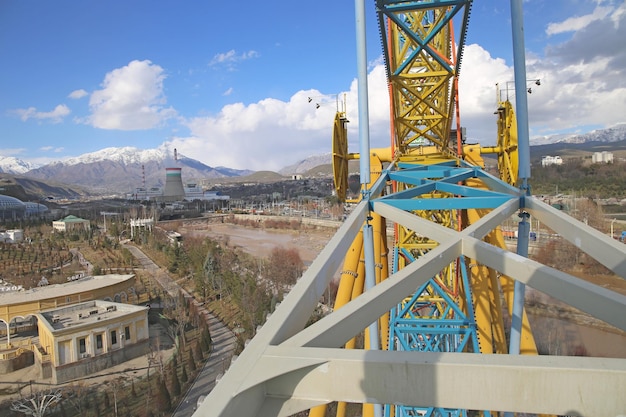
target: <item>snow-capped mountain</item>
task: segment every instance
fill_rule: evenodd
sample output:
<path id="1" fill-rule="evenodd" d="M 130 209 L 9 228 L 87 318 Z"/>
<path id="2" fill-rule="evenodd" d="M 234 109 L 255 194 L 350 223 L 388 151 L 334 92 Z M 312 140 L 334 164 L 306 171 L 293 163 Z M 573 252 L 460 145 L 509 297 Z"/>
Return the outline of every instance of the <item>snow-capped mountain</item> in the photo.
<path id="1" fill-rule="evenodd" d="M 159 160 L 163 161 L 167 160 L 174 161 L 173 153 L 167 148 L 162 146 L 158 148 L 142 150 L 134 147 L 125 147 L 119 148 L 111 147 L 102 149 L 91 153 L 87 153 L 79 156 L 66 159 L 58 162 L 54 162 L 53 164 L 75 165 L 83 163 L 84 164 L 99 162 L 105 160 L 120 163 L 125 165 L 149 162 Z"/>
<path id="2" fill-rule="evenodd" d="M 299 161 L 294 164 L 288 166 L 281 169 L 279 173 L 283 175 L 300 174 L 305 173 L 314 168 L 321 165 L 332 164 L 332 153 L 328 153 L 311 156 L 305 159 Z"/>
<path id="3" fill-rule="evenodd" d="M 108 148 L 40 166 L 12 157 L 0 157 L 0 173 L 5 173 L 25 176 L 29 178 L 85 187 L 93 191 L 126 193 L 138 187 L 164 186 L 165 180 L 165 167 L 181 167 L 183 182 L 195 182 L 202 179 L 234 177 L 248 175 L 254 171 L 240 170 L 224 167 L 210 167 L 198 161 L 180 154 L 174 156 L 174 151 L 162 146 L 158 148 L 143 150 L 134 147 Z M 558 135 L 531 139 L 531 146 L 560 143 L 611 142 L 626 140 L 626 124 L 620 124 L 611 128 L 592 131 L 586 134 Z M 280 170 L 279 174 L 286 175 L 305 173 L 316 167 L 332 163 L 332 153 L 324 153 L 301 160 Z"/>
<path id="4" fill-rule="evenodd" d="M 0 156 L 0 173 L 17 174 L 23 174 L 33 169 L 38 168 L 38 165 L 33 164 L 14 157 L 6 157 Z"/>
<path id="5" fill-rule="evenodd" d="M 164 147 L 154 149 L 142 150 L 132 147 L 108 148 L 60 161 L 53 162 L 29 171 L 27 175 L 32 178 L 44 180 L 53 180 L 61 183 L 79 185 L 97 191 L 125 193 L 139 187 L 163 186 L 165 182 L 165 168 L 174 167 L 180 167 L 182 177 L 184 182 L 194 182 L 200 179 L 229 177 L 249 174 L 251 171 L 226 168 L 214 168 L 180 154 L 176 155 Z"/>
<path id="6" fill-rule="evenodd" d="M 560 143 L 575 143 L 598 142 L 614 142 L 624 140 L 626 140 L 626 123 L 621 123 L 610 128 L 594 130 L 584 134 L 563 134 L 537 137 L 530 140 L 530 145 L 533 146 Z"/>

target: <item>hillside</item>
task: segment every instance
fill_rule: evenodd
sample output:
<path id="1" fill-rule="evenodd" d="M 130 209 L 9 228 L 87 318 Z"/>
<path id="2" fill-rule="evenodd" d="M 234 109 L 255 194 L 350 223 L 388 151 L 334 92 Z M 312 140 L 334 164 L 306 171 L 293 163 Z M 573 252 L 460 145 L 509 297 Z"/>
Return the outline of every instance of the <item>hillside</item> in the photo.
<path id="1" fill-rule="evenodd" d="M 555 165 L 543 167 L 539 164 L 532 169 L 530 182 L 533 194 L 574 194 L 599 199 L 614 198 L 618 200 L 626 198 L 626 162 L 618 162 L 611 164 L 588 164 L 582 159 L 571 158 L 565 160 L 564 164 L 559 166 Z"/>
<path id="2" fill-rule="evenodd" d="M 139 187 L 163 186 L 165 182 L 165 168 L 174 167 L 181 168 L 181 174 L 184 182 L 196 182 L 202 179 L 213 178 L 225 178 L 233 176 L 246 175 L 252 172 L 248 170 L 239 170 L 223 167 L 210 167 L 196 160 L 177 153 L 175 149 L 173 153 L 164 147 L 144 150 L 131 147 L 107 148 L 62 161 L 57 161 L 31 170 L 24 174 L 31 178 L 62 183 L 85 188 L 94 193 L 104 194 L 117 193 L 122 194 Z"/>
<path id="3" fill-rule="evenodd" d="M 564 159 L 577 158 L 590 159 L 594 152 L 599 152 L 608 151 L 613 153 L 615 160 L 626 160 L 626 140 L 619 140 L 621 141 L 607 142 L 593 141 L 582 143 L 566 143 L 562 142 L 551 144 L 532 146 L 530 148 L 531 161 L 535 167 L 538 163 L 540 166 L 541 157 L 548 155 L 554 156 L 558 155 Z"/>
<path id="4" fill-rule="evenodd" d="M 107 195 L 114 194 L 120 195 L 142 186 L 151 187 L 165 185 L 165 167 L 180 167 L 183 182 L 195 182 L 210 186 L 239 184 L 280 182 L 291 179 L 294 174 L 310 179 L 332 178 L 332 153 L 315 155 L 283 168 L 279 172 L 240 170 L 223 167 L 211 167 L 191 158 L 170 151 L 164 147 L 143 150 L 131 147 L 107 148 L 94 152 L 36 167 L 16 158 L 0 157 L 0 170 L 11 174 L 20 179 L 26 193 L 40 196 L 53 195 L 70 199 L 79 194 Z M 588 188 L 594 194 L 619 198 L 624 196 L 620 178 L 616 178 L 610 185 L 601 180 L 592 181 L 593 173 L 584 167 L 591 159 L 594 152 L 611 151 L 615 161 L 626 160 L 626 143 L 624 126 L 620 125 L 613 128 L 595 131 L 584 135 L 565 137 L 546 138 L 541 145 L 530 146 L 533 184 L 537 190 L 555 189 L 558 184 L 561 189 L 583 190 Z M 561 156 L 564 160 L 577 159 L 583 161 L 582 165 L 569 167 L 584 172 L 558 173 L 552 177 L 543 176 L 538 170 L 542 156 Z M 483 156 L 491 173 L 496 163 L 493 153 Z M 354 174 L 359 173 L 359 160 L 351 160 L 349 164 L 349 173 Z"/>
<path id="5" fill-rule="evenodd" d="M 54 182 L 41 181 L 23 177 L 15 176 L 7 174 L 0 174 L 0 194 L 15 197 L 22 201 L 38 201 L 45 198 L 50 197 L 62 199 L 74 199 L 89 193 L 80 187 L 71 187 L 66 185 L 53 183 Z"/>

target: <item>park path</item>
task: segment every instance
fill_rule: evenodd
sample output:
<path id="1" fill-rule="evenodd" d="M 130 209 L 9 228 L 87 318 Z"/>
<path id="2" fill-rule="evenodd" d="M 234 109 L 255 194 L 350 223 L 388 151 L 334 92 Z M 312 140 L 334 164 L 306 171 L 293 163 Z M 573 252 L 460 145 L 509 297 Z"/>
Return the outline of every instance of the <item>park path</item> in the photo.
<path id="1" fill-rule="evenodd" d="M 191 417 L 197 407 L 197 402 L 200 397 L 205 396 L 213 389 L 218 375 L 223 374 L 230 364 L 236 345 L 236 337 L 234 333 L 200 304 L 194 300 L 197 310 L 209 324 L 209 330 L 212 341 L 212 349 L 209 357 L 172 415 L 172 417 Z M 147 271 L 169 295 L 177 299 L 180 290 L 185 297 L 193 297 L 173 280 L 166 271 L 161 268 L 136 246 L 130 245 L 124 245 L 140 263 L 141 267 Z"/>

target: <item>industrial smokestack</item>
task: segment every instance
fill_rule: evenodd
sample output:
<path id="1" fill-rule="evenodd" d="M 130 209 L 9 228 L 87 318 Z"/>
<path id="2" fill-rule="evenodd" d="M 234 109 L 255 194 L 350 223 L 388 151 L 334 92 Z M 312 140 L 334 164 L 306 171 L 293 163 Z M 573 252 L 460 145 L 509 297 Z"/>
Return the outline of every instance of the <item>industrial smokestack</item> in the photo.
<path id="1" fill-rule="evenodd" d="M 182 181 L 181 172 L 181 168 L 175 167 L 166 168 L 166 180 L 163 197 L 164 197 L 164 201 L 178 201 L 184 199 L 185 193 Z"/>

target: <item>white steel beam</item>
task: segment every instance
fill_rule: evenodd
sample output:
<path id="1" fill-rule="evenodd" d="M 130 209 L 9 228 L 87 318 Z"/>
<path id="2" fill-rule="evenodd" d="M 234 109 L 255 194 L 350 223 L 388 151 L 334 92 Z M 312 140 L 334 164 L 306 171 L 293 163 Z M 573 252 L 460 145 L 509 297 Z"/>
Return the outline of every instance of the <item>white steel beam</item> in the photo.
<path id="1" fill-rule="evenodd" d="M 511 278 L 519 281 L 564 302 L 612 325 L 626 331 L 626 296 L 606 289 L 514 253 L 491 245 L 479 240 L 467 237 L 463 244 L 463 254 Z"/>
<path id="2" fill-rule="evenodd" d="M 284 345 L 297 346 L 340 347 L 345 343 L 399 303 L 408 294 L 412 294 L 419 287 L 426 282 L 461 255 L 461 243 L 458 239 L 443 243 L 438 246 L 377 285 L 322 319 L 313 324 L 285 342 Z"/>
<path id="3" fill-rule="evenodd" d="M 626 245 L 552 207 L 535 198 L 530 197 L 525 200 L 526 207 L 531 215 L 556 232 L 568 241 L 612 271 L 626 280 Z"/>
<path id="4" fill-rule="evenodd" d="M 464 353 L 377 351 L 313 348 L 290 348 L 282 347 L 269 347 L 259 366 L 265 369 L 279 367 L 286 362 L 319 362 L 319 366 L 296 368 L 290 376 L 268 380 L 265 394 L 272 399 L 291 399 L 283 403 L 290 414 L 306 408 L 312 403 L 325 402 L 329 397 L 339 401 L 438 407 L 458 409 L 506 411 L 530 413 L 603 417 L 613 417 L 626 413 L 626 360 L 607 358 L 569 357 L 522 355 L 487 355 Z M 275 415 L 289 415 L 281 412 Z"/>
<path id="5" fill-rule="evenodd" d="M 241 390 L 246 380 L 251 378 L 251 370 L 269 345 L 279 343 L 301 330 L 305 325 L 334 274 L 340 266 L 349 247 L 359 231 L 368 214 L 368 203 L 360 202 L 348 218 L 296 284 L 288 295 L 251 341 L 211 393 L 211 400 L 204 402 L 194 415 L 201 416 L 239 416 L 256 415 L 250 410 L 259 410 L 265 399 L 263 384 Z"/>
<path id="6" fill-rule="evenodd" d="M 513 195 L 508 202 L 493 210 L 462 232 L 457 232 L 395 208 L 383 202 L 373 202 L 372 207 L 384 217 L 438 241 L 439 245 L 378 285 L 323 319 L 304 329 L 305 324 L 369 213 L 369 203 L 361 202 L 352 214 L 216 386 L 210 396 L 196 412 L 195 416 L 285 416 L 321 404 L 336 400 L 359 402 L 570 415 L 614 416 L 626 413 L 626 359 L 615 359 L 449 353 L 366 351 L 336 349 L 461 255 L 465 255 L 491 268 L 565 302 L 626 331 L 626 297 L 482 241 L 483 237 L 517 210 L 521 200 Z M 626 258 L 623 251 L 600 234 L 577 222 L 562 219 L 562 214 L 532 199 L 525 207 L 544 223 L 584 249 L 596 254 L 606 265 L 620 272 Z M 586 240 L 591 238 L 599 250 L 591 247 Z M 383 181 L 377 181 L 376 192 L 380 191 Z M 604 249 L 610 256 L 601 254 Z"/>

